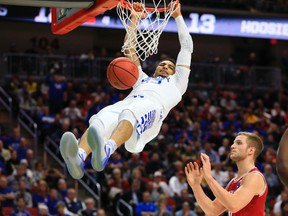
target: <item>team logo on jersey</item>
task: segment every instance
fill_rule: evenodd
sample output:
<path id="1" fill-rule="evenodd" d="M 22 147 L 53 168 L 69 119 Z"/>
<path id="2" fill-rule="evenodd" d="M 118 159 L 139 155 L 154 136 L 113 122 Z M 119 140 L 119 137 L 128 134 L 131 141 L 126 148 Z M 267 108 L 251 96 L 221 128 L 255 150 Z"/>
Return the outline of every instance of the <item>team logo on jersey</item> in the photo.
<path id="1" fill-rule="evenodd" d="M 143 78 L 141 82 L 144 83 L 149 83 L 160 84 L 164 81 L 170 82 L 168 81 L 170 81 L 170 77 L 148 77 L 144 79 Z"/>
<path id="2" fill-rule="evenodd" d="M 143 133 L 148 129 L 151 128 L 155 120 L 156 114 L 156 110 L 153 110 L 149 112 L 141 117 L 139 121 L 138 119 L 137 122 L 136 131 L 139 136 Z"/>

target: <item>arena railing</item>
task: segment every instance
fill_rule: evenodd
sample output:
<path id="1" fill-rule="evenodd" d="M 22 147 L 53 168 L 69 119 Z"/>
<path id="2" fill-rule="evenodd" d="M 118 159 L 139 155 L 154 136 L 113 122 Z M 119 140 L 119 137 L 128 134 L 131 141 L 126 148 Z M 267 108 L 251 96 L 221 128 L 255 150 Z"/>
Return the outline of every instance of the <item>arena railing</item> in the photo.
<path id="1" fill-rule="evenodd" d="M 20 108 L 18 115 L 18 121 L 20 125 L 21 126 L 22 126 L 33 139 L 34 142 L 33 145 L 34 154 L 37 156 L 38 156 L 38 126 L 36 122 L 27 114 L 25 110 L 21 109 Z"/>
<path id="2" fill-rule="evenodd" d="M 125 200 L 121 199 L 120 198 L 117 202 L 116 207 L 117 215 L 122 216 L 133 216 L 133 210 L 132 206 L 128 204 Z M 122 207 L 123 208 L 124 206 L 124 213 L 123 211 Z"/>
<path id="3" fill-rule="evenodd" d="M 20 109 L 19 111 L 17 120 L 20 125 L 21 126 L 26 130 L 28 134 L 34 139 L 33 148 L 35 155 L 37 155 L 37 153 L 38 147 L 37 149 L 38 141 L 38 132 L 37 125 L 34 121 L 24 110 Z M 10 97 L 8 93 L 0 86 L 0 102 L 5 108 L 8 111 L 9 115 L 9 119 L 10 129 L 12 128 L 13 120 L 13 102 L 12 97 Z"/>
<path id="4" fill-rule="evenodd" d="M 12 127 L 12 116 L 13 110 L 12 105 L 13 107 L 12 103 L 12 99 L 6 91 L 0 86 L 0 102 L 4 108 L 5 108 L 7 112 L 8 110 L 9 116 L 9 126 L 11 130 Z"/>
<path id="5" fill-rule="evenodd" d="M 54 159 L 57 164 L 63 168 L 64 174 L 67 178 L 68 174 L 65 164 L 60 158 L 61 157 L 59 149 L 59 144 L 56 143 L 51 137 L 47 136 L 44 142 L 44 153 L 43 157 L 45 166 L 48 162 L 48 155 Z M 102 205 L 101 200 L 101 187 L 99 183 L 85 170 L 84 173 L 84 177 L 78 181 L 92 197 L 96 200 L 97 206 L 99 209 Z M 77 184 L 77 181 L 75 181 L 75 184 Z M 94 186 L 92 188 L 91 184 L 92 185 Z"/>
<path id="6" fill-rule="evenodd" d="M 249 67 L 246 65 L 240 65 L 228 63 L 219 64 L 209 63 L 192 63 L 192 69 L 190 77 L 190 86 L 195 87 L 208 88 L 212 88 L 216 86 L 239 89 L 239 87 L 248 89 L 271 90 L 281 90 L 281 72 L 280 68 L 274 67 L 253 66 Z M 17 73 L 20 78 L 25 78 L 29 74 L 43 80 L 48 73 L 51 66 L 52 65 L 61 69 L 60 70 L 67 78 L 85 80 L 92 78 L 97 81 L 101 81 L 106 79 L 106 70 L 108 65 L 113 58 L 109 57 L 105 58 L 101 58 L 89 59 L 78 56 L 50 55 L 43 55 L 12 53 L 5 53 L 8 71 L 6 75 L 6 78 L 12 77 L 13 74 Z M 143 70 L 147 72 L 148 74 L 153 72 L 149 71 L 153 62 L 149 62 L 143 65 Z"/>

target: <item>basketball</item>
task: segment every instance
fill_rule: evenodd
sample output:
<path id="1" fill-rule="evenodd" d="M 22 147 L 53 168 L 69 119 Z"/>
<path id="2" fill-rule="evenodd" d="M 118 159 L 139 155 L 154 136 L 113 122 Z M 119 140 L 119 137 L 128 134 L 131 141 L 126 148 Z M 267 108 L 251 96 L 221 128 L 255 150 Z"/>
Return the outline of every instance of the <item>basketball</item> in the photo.
<path id="1" fill-rule="evenodd" d="M 135 84 L 137 80 L 139 75 L 139 71 L 137 65 L 131 60 L 125 57 L 119 57 L 110 62 L 108 66 L 107 71 L 107 78 L 111 85 L 115 88 L 121 90 L 126 90 L 130 88 Z"/>

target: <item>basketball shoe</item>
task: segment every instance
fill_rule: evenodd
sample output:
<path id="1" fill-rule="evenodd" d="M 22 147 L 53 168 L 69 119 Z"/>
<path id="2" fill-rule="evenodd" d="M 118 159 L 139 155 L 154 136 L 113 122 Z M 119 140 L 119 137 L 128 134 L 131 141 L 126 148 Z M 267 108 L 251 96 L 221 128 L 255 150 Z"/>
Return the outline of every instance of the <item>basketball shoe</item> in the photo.
<path id="1" fill-rule="evenodd" d="M 108 161 L 110 156 L 116 149 L 111 142 L 108 141 L 105 143 L 98 128 L 92 125 L 88 128 L 87 138 L 88 144 L 92 151 L 92 155 L 91 162 L 93 168 L 98 172 L 103 171 Z"/>
<path id="2" fill-rule="evenodd" d="M 76 138 L 73 133 L 69 132 L 65 132 L 61 138 L 60 143 L 60 152 L 64 160 L 67 167 L 68 171 L 73 178 L 75 179 L 79 179 L 83 177 L 84 173 L 84 160 L 83 155 L 79 154 L 78 151 L 78 142 Z"/>

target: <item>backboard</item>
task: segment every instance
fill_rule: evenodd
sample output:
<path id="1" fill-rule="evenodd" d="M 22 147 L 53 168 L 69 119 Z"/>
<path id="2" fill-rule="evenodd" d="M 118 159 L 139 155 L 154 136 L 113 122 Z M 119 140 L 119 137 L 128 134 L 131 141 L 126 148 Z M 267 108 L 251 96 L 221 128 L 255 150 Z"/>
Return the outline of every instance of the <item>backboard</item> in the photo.
<path id="1" fill-rule="evenodd" d="M 120 0 L 95 0 L 95 2 L 88 8 L 52 8 L 52 24 L 51 28 L 53 33 L 56 34 L 65 34 L 71 31 L 80 25 L 100 14 L 104 13 L 105 11 L 110 10 L 117 6 Z"/>

